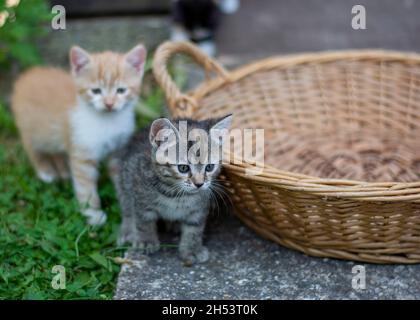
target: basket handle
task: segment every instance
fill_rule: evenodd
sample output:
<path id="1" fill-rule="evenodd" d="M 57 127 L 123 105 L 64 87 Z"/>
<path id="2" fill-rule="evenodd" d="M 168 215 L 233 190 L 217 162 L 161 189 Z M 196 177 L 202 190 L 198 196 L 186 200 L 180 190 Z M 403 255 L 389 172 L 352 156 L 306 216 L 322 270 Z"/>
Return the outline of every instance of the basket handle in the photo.
<path id="1" fill-rule="evenodd" d="M 197 102 L 195 98 L 190 95 L 182 93 L 173 80 L 167 69 L 168 63 L 171 57 L 178 53 L 182 53 L 192 57 L 197 63 L 203 67 L 206 73 L 212 71 L 216 73 L 227 81 L 229 77 L 228 72 L 218 63 L 207 55 L 196 46 L 188 42 L 175 42 L 167 41 L 159 46 L 155 53 L 153 61 L 153 73 L 158 83 L 162 88 L 165 94 L 168 105 L 172 114 L 186 113 L 187 115 L 191 115 L 193 110 L 197 107 Z"/>

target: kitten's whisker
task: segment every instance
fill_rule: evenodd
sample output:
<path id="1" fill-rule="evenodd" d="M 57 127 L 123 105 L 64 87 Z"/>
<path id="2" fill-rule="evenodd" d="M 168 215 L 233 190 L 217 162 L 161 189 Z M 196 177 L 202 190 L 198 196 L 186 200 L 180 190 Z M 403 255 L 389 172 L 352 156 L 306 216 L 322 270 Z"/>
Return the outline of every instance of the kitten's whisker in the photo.
<path id="1" fill-rule="evenodd" d="M 216 203 L 217 211 L 217 215 L 220 215 L 220 210 L 218 202 L 216 196 L 214 194 L 212 189 L 211 188 L 210 186 L 209 198 L 210 197 L 213 202 L 214 200 L 215 205 Z"/>
<path id="2" fill-rule="evenodd" d="M 228 199 L 231 206 L 233 206 L 233 203 L 228 192 L 227 192 L 225 187 L 224 186 L 217 183 L 213 183 L 215 184 L 213 186 L 215 190 L 217 190 L 221 193 L 223 201 L 224 201 L 224 198 L 226 198 Z M 226 203 L 225 204 L 226 206 Z"/>
<path id="3" fill-rule="evenodd" d="M 219 197 L 221 201 L 223 201 L 224 206 L 227 207 L 228 207 L 227 203 L 225 201 L 223 196 L 218 192 L 216 188 L 213 189 L 214 192 L 217 196 L 218 199 Z"/>
<path id="4" fill-rule="evenodd" d="M 223 201 L 223 205 L 227 208 L 229 208 L 229 204 L 225 201 L 223 194 L 221 194 L 218 190 L 216 185 L 212 185 L 212 193 L 216 202 L 216 204 L 219 208 L 220 211 L 220 207 L 219 202 L 220 200 Z"/>
<path id="5" fill-rule="evenodd" d="M 175 191 L 180 188 L 180 183 L 178 182 L 176 183 L 170 187 L 170 189 L 166 192 L 170 193 L 174 191 Z"/>
<path id="6" fill-rule="evenodd" d="M 177 201 L 184 195 L 186 190 L 184 189 L 186 188 L 183 188 L 181 183 L 177 183 L 178 187 L 179 187 L 178 191 L 175 196 L 174 200 Z"/>

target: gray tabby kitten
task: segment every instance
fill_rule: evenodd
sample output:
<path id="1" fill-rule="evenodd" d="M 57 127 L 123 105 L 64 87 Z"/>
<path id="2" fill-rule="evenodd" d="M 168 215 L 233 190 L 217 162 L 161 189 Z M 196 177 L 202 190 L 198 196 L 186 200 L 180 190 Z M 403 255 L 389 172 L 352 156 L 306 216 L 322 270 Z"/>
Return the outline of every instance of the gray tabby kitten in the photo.
<path id="1" fill-rule="evenodd" d="M 119 172 L 117 182 L 117 191 L 122 211 L 122 223 L 119 239 L 119 245 L 128 242 L 145 253 L 151 253 L 157 251 L 160 246 L 157 233 L 157 219 L 180 222 L 181 230 L 181 237 L 179 245 L 179 252 L 182 260 L 189 264 L 208 261 L 209 256 L 208 249 L 202 245 L 203 233 L 211 202 L 212 185 L 221 170 L 221 159 L 209 159 L 198 161 L 201 151 L 188 156 L 187 161 L 181 161 L 178 153 L 175 162 L 168 161 L 163 163 L 157 160 L 156 153 L 163 142 L 157 137 L 162 130 L 171 130 L 177 137 L 175 143 L 178 148 L 180 133 L 179 121 L 186 121 L 188 134 L 193 129 L 203 129 L 208 136 L 211 129 L 226 130 L 230 127 L 232 116 L 230 115 L 224 118 L 196 121 L 188 119 L 180 119 L 172 121 L 165 118 L 155 120 L 152 125 L 136 134 L 122 151 L 117 155 L 119 163 Z M 218 140 L 217 144 L 220 148 L 223 140 Z M 186 146 L 189 152 L 191 146 L 191 141 Z"/>

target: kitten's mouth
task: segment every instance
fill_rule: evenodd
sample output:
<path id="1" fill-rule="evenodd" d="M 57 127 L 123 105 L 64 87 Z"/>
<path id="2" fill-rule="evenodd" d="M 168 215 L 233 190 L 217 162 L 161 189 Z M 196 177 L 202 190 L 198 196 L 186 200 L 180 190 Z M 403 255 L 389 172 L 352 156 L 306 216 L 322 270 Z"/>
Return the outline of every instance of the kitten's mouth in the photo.
<path id="1" fill-rule="evenodd" d="M 187 186 L 189 187 L 182 188 L 184 189 L 184 193 L 185 192 L 188 194 L 195 194 L 203 190 L 204 189 L 198 188 L 194 188 Z"/>
<path id="2" fill-rule="evenodd" d="M 117 112 L 117 109 L 115 108 L 106 108 L 102 110 L 104 111 L 103 112 L 108 114 Z"/>
<path id="3" fill-rule="evenodd" d="M 189 189 L 189 191 L 187 192 L 194 194 L 198 193 L 202 193 L 206 191 L 207 189 L 207 188 L 203 186 L 198 188 L 197 187 Z"/>

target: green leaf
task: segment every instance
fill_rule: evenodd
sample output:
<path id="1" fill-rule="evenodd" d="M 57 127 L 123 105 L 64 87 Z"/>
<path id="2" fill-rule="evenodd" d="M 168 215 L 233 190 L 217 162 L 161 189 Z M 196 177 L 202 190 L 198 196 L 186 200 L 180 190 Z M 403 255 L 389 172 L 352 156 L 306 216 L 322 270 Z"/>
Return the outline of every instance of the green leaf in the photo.
<path id="1" fill-rule="evenodd" d="M 104 256 L 98 252 L 96 252 L 89 255 L 89 257 L 97 263 L 105 268 L 109 270 L 110 266 L 108 259 Z"/>
<path id="2" fill-rule="evenodd" d="M 17 43 L 13 43 L 10 47 L 10 53 L 13 57 L 17 59 L 25 66 L 36 64 L 41 62 L 41 59 L 38 52 L 36 48 L 29 43 L 25 42 L 15 42 Z"/>
<path id="3" fill-rule="evenodd" d="M 66 289 L 71 292 L 75 292 L 79 294 L 81 292 L 80 290 L 91 282 L 91 278 L 88 272 L 83 272 L 76 277 L 72 283 L 68 285 Z"/>
<path id="4" fill-rule="evenodd" d="M 40 288 L 33 286 L 32 286 L 24 293 L 23 298 L 23 299 L 28 300 L 45 300 L 46 298 L 45 294 L 38 289 Z"/>
<path id="5" fill-rule="evenodd" d="M 7 10 L 9 16 L 4 24 L 0 29 L 0 68 L 5 69 L 9 69 L 11 65 L 16 62 L 23 67 L 28 67 L 34 64 L 39 64 L 41 61 L 38 51 L 37 44 L 37 39 L 46 34 L 50 29 L 46 27 L 46 23 L 51 20 L 52 14 L 51 14 L 47 0 L 21 0 L 18 6 L 7 8 L 5 6 L 5 0 L 0 0 L 0 11 Z"/>
<path id="6" fill-rule="evenodd" d="M 9 282 L 8 281 L 8 275 L 6 271 L 2 268 L 0 266 L 0 276 L 6 284 L 6 286 Z"/>

